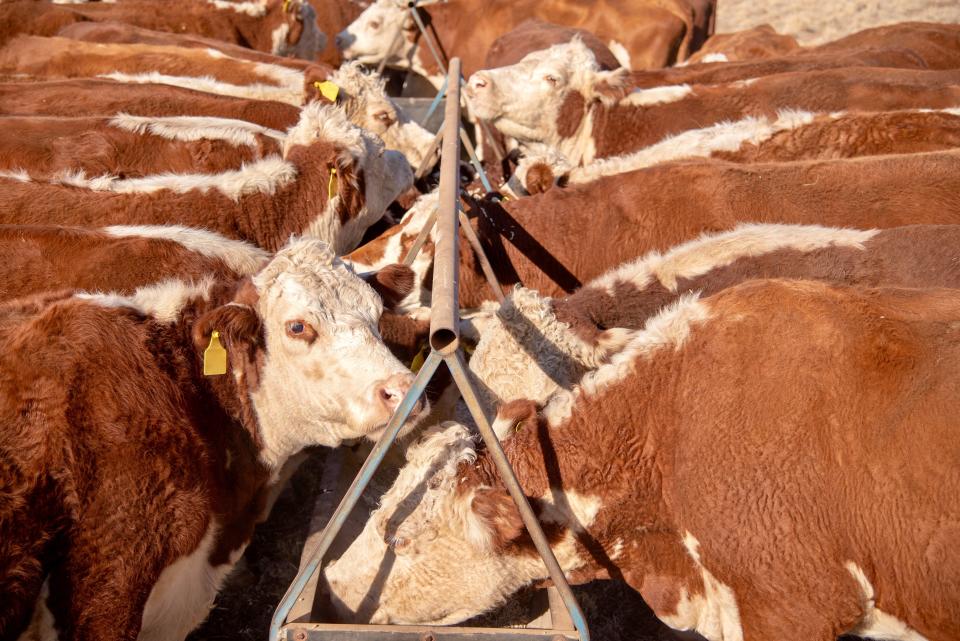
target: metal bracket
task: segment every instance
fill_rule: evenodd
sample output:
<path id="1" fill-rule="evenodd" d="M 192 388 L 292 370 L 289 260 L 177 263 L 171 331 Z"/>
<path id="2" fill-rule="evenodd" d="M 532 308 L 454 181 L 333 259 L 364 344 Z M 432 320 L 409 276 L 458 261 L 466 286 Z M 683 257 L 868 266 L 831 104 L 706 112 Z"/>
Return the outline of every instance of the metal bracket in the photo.
<path id="1" fill-rule="evenodd" d="M 440 200 L 436 217 L 437 235 L 431 310 L 430 351 L 410 390 L 403 399 L 324 529 L 315 547 L 275 611 L 270 628 L 270 641 L 318 639 L 352 641 L 376 638 L 396 640 L 501 639 L 520 641 L 545 638 L 589 641 L 590 635 L 584 616 L 538 521 L 530 506 L 490 423 L 481 408 L 462 356 L 459 340 L 458 269 L 459 183 L 459 137 L 455 128 L 460 128 L 459 82 L 460 60 L 453 58 L 449 70 L 451 100 L 446 104 L 441 163 Z M 519 629 L 329 624 L 296 622 L 287 623 L 288 616 L 307 585 L 320 569 L 327 553 L 406 421 L 414 405 L 441 363 L 445 363 L 514 502 L 575 629 Z"/>

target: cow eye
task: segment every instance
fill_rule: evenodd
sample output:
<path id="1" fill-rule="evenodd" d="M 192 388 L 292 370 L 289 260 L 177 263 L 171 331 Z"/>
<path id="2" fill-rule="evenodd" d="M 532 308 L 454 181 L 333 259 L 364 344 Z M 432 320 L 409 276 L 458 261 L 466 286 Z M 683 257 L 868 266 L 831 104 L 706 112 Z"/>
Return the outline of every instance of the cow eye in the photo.
<path id="1" fill-rule="evenodd" d="M 377 30 L 380 28 L 381 24 L 379 21 L 373 20 L 369 22 L 369 28 L 373 30 Z"/>
<path id="2" fill-rule="evenodd" d="M 557 86 L 559 83 L 559 79 L 557 76 L 553 75 L 546 75 L 545 78 L 546 82 L 553 86 Z"/>
<path id="3" fill-rule="evenodd" d="M 285 330 L 288 337 L 311 342 L 316 338 L 317 334 L 310 324 L 301 319 L 288 320 L 285 324 Z"/>
<path id="4" fill-rule="evenodd" d="M 390 113 L 386 111 L 381 111 L 375 114 L 375 118 L 383 122 L 389 123 L 392 119 Z"/>
<path id="5" fill-rule="evenodd" d="M 289 329 L 291 333 L 296 334 L 301 334 L 305 328 L 303 322 L 294 321 L 289 324 Z"/>

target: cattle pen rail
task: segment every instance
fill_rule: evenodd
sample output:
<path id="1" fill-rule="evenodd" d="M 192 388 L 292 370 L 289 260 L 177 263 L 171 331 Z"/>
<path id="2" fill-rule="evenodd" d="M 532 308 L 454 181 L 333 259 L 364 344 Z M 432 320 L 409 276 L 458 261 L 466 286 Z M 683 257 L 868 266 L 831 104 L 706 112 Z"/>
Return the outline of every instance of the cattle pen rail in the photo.
<path id="1" fill-rule="evenodd" d="M 459 164 L 460 148 L 460 60 L 455 58 L 450 61 L 441 153 L 441 165 L 429 341 L 431 349 L 414 381 L 331 517 L 275 612 L 270 627 L 270 641 L 340 640 L 345 641 L 385 639 L 400 641 L 433 641 L 475 639 L 496 639 L 514 641 L 537 639 L 590 641 L 589 631 L 578 603 L 516 478 L 496 435 L 482 410 L 467 371 L 460 347 L 458 287 Z M 307 585 L 320 571 L 331 546 L 404 425 L 415 403 L 422 395 L 441 362 L 446 364 L 467 406 L 553 582 L 550 604 L 552 617 L 551 628 L 493 628 L 448 626 L 374 625 L 287 621 L 293 606 L 301 599 Z"/>

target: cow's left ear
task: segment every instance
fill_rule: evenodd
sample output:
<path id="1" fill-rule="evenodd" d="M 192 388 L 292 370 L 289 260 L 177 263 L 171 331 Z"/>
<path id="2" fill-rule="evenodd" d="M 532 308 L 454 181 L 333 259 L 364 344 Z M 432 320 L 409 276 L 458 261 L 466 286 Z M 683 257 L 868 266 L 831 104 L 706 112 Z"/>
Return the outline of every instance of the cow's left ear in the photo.
<path id="1" fill-rule="evenodd" d="M 382 298 L 385 308 L 393 309 L 408 295 L 413 291 L 415 280 L 415 273 L 411 268 L 402 264 L 396 263 L 387 266 L 373 273 L 366 274 L 362 277 Z"/>
<path id="2" fill-rule="evenodd" d="M 506 490 L 502 488 L 480 488 L 474 493 L 467 522 L 467 539 L 481 549 L 492 551 L 502 550 L 511 542 L 516 540 L 526 531 L 516 505 Z"/>
<path id="3" fill-rule="evenodd" d="M 365 180 L 363 170 L 353 158 L 347 154 L 340 154 L 329 168 L 330 172 L 327 188 L 327 198 L 339 197 L 335 211 L 341 222 L 345 223 L 360 216 L 365 204 Z"/>
<path id="4" fill-rule="evenodd" d="M 256 300 L 249 300 L 249 290 L 256 291 L 249 279 L 245 279 L 233 301 L 210 310 L 201 315 L 194 323 L 192 333 L 196 349 L 202 354 L 211 343 L 211 336 L 214 331 L 218 332 L 221 344 L 227 350 L 228 370 L 240 368 L 243 373 L 247 383 L 251 388 L 255 388 L 259 380 L 259 360 L 258 353 L 262 351 L 264 342 L 262 321 L 255 308 Z"/>
<path id="5" fill-rule="evenodd" d="M 630 71 L 623 68 L 619 68 L 614 70 L 597 72 L 597 78 L 592 87 L 593 97 L 599 99 L 603 102 L 615 102 L 627 96 L 631 90 L 630 81 Z"/>

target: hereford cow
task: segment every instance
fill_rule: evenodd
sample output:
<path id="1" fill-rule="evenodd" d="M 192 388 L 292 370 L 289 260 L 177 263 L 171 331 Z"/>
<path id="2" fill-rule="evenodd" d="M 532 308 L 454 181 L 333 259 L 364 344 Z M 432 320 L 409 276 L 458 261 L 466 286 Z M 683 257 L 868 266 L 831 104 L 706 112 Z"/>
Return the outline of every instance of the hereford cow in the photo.
<path id="1" fill-rule="evenodd" d="M 562 1 L 547 3 L 531 0 L 515 1 L 460 0 L 418 8 L 418 12 L 439 44 L 439 52 L 444 56 L 461 58 L 464 73 L 468 75 L 481 68 L 483 58 L 498 36 L 510 31 L 524 21 L 533 18 L 590 31 L 629 57 L 629 66 L 637 69 L 663 67 L 685 58 L 698 47 L 709 31 L 715 4 L 712 0 L 690 2 L 681 0 L 606 3 L 601 11 L 584 11 L 574 2 Z M 405 2 L 394 0 L 377 0 L 350 25 L 336 36 L 336 44 L 344 57 L 368 64 L 377 64 L 385 59 L 390 66 L 412 69 L 439 88 L 445 78 L 426 46 Z M 623 24 L 631 24 L 630 36 L 624 41 Z M 398 46 L 390 50 L 397 34 L 401 35 Z"/>
<path id="2" fill-rule="evenodd" d="M 863 30 L 811 49 L 811 51 L 821 53 L 837 53 L 858 48 L 887 46 L 891 43 L 912 50 L 922 58 L 929 69 L 953 69 L 957 67 L 957 53 L 960 48 L 960 24 L 917 22 L 907 21 Z"/>
<path id="3" fill-rule="evenodd" d="M 695 129 L 671 136 L 658 143 L 629 154 L 601 159 L 580 167 L 574 167 L 560 154 L 542 145 L 532 145 L 519 163 L 514 177 L 506 186 L 517 195 L 541 193 L 558 184 L 569 185 L 589 182 L 602 176 L 620 174 L 665 162 L 687 158 L 710 157 L 736 162 L 766 162 L 848 158 L 873 155 L 915 153 L 960 148 L 960 109 L 920 110 L 867 113 L 862 112 L 821 114 L 793 111 L 780 112 L 776 119 L 762 117 L 722 123 L 701 129 Z"/>
<path id="4" fill-rule="evenodd" d="M 293 234 L 302 234 L 328 241 L 340 254 L 355 247 L 368 227 L 381 218 L 390 202 L 412 185 L 412 171 L 401 153 L 384 149 L 381 142 L 348 122 L 340 109 L 315 103 L 303 109 L 300 122 L 285 136 L 283 157 L 270 157 L 235 170 L 211 175 L 157 175 L 139 179 L 93 178 L 71 175 L 62 178 L 59 184 L 40 183 L 17 173 L 0 181 L 0 222 L 10 224 L 62 224 L 88 226 L 104 226 L 118 224 L 176 224 L 204 228 L 275 251 Z"/>
<path id="5" fill-rule="evenodd" d="M 502 203 L 468 201 L 466 208 L 505 293 L 518 283 L 552 297 L 571 292 L 616 266 L 653 250 L 663 251 L 706 232 L 728 230 L 743 222 L 811 224 L 868 229 L 917 224 L 960 224 L 960 151 L 890 156 L 880 156 L 842 160 L 747 165 L 715 161 L 669 163 Z M 348 256 L 361 272 L 402 260 L 428 218 L 435 195 L 424 196 L 398 226 Z M 459 304 L 467 309 L 495 299 L 470 244 L 460 235 Z M 419 277 L 405 310 L 429 301 L 429 281 L 425 281 L 434 246 L 428 242 L 412 267 Z"/>
<path id="6" fill-rule="evenodd" d="M 193 49 L 170 46 L 139 44 L 101 44 L 59 37 L 20 36 L 7 43 L 0 51 L 0 73 L 53 79 L 105 77 L 122 82 L 145 82 L 178 86 L 211 93 L 263 100 L 272 100 L 299 106 L 318 95 L 314 83 L 326 79 L 334 70 L 325 66 L 314 65 L 302 70 L 292 69 L 282 65 L 233 58 L 215 49 Z"/>
<path id="7" fill-rule="evenodd" d="M 313 8 L 303 0 L 251 0 L 240 2 L 209 0 L 202 2 L 191 0 L 170 0 L 159 4 L 150 0 L 124 0 L 108 3 L 101 2 L 73 5 L 69 7 L 26 0 L 15 0 L 0 5 L 0 45 L 19 34 L 51 36 L 68 25 L 88 21 L 115 21 L 155 30 L 199 35 L 281 56 L 295 56 L 310 60 L 326 46 L 326 36 L 317 29 Z"/>
<path id="8" fill-rule="evenodd" d="M 876 111 L 912 108 L 946 108 L 960 105 L 960 71 L 922 71 L 862 68 L 779 74 L 743 82 L 706 86 L 681 85 L 629 91 L 625 71 L 600 72 L 592 53 L 578 40 L 529 55 L 517 65 L 479 72 L 470 77 L 466 91 L 477 117 L 490 121 L 498 130 L 525 143 L 540 142 L 556 148 L 577 166 L 599 158 L 628 153 L 685 130 L 749 116 L 771 116 L 781 109 L 802 109 L 811 111 L 864 110 Z"/>
<path id="9" fill-rule="evenodd" d="M 960 483 L 955 472 L 960 453 L 955 417 L 960 410 L 960 292 L 950 289 L 857 289 L 807 281 L 748 281 L 703 300 L 689 295 L 655 316 L 613 358 L 570 390 L 558 391 L 541 410 L 528 400 L 502 406 L 496 420 L 505 449 L 525 495 L 533 504 L 563 570 L 572 583 L 617 577 L 638 591 L 660 619 L 677 630 L 694 630 L 710 641 L 756 639 L 831 641 L 845 633 L 884 639 L 946 641 L 959 637 L 960 560 L 952 545 L 960 525 Z M 408 453 L 408 463 L 350 548 L 324 571 L 335 604 L 344 618 L 382 623 L 455 623 L 495 607 L 518 589 L 548 577 L 488 452 L 478 449 L 469 430 L 454 424 L 430 432 Z"/>
<path id="10" fill-rule="evenodd" d="M 268 494 L 285 462 L 309 445 L 337 446 L 344 438 L 377 437 L 414 379 L 377 338 L 380 299 L 318 240 L 297 240 L 281 251 L 254 278 L 171 280 L 128 295 L 56 293 L 1 306 L 0 408 L 6 428 L 0 436 L 6 499 L 0 507 L 0 591 L 5 595 L 0 615 L 0 637 L 15 639 L 29 627 L 42 638 L 182 638 L 204 619 L 224 578 L 238 559 L 265 510 Z M 216 335 L 225 352 L 219 370 L 210 354 Z"/>
<path id="11" fill-rule="evenodd" d="M 960 261 L 958 257 L 960 225 L 921 225 L 869 231 L 794 225 L 755 224 L 738 226 L 734 231 L 705 235 L 661 253 L 656 251 L 613 269 L 567 297 L 552 299 L 525 288 L 516 288 L 502 305 L 488 303 L 485 310 L 469 319 L 479 340 L 468 364 L 476 379 L 478 393 L 488 415 L 495 412 L 497 403 L 524 398 L 542 402 L 559 388 L 569 389 L 588 371 L 596 368 L 622 347 L 629 330 L 641 329 L 648 320 L 692 291 L 707 296 L 754 278 L 792 278 L 818 280 L 839 285 L 960 288 Z"/>
<path id="12" fill-rule="evenodd" d="M 167 172 L 184 173 L 215 173 L 239 168 L 243 164 L 257 161 L 281 152 L 285 134 L 240 120 L 189 116 L 167 117 L 146 117 L 121 114 L 110 118 L 83 117 L 75 118 L 60 118 L 21 116 L 0 117 L 0 171 L 23 170 L 36 180 L 48 180 L 57 175 L 78 171 L 94 176 L 108 174 L 123 177 L 140 177 Z"/>
<path id="13" fill-rule="evenodd" d="M 802 49 L 795 37 L 787 34 L 779 34 L 770 24 L 763 24 L 748 29 L 730 33 L 718 33 L 710 36 L 698 51 L 692 54 L 683 64 L 688 65 L 707 63 L 730 62 L 778 57 Z"/>

